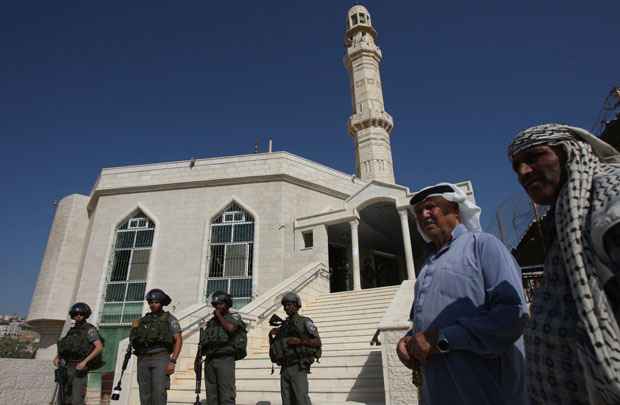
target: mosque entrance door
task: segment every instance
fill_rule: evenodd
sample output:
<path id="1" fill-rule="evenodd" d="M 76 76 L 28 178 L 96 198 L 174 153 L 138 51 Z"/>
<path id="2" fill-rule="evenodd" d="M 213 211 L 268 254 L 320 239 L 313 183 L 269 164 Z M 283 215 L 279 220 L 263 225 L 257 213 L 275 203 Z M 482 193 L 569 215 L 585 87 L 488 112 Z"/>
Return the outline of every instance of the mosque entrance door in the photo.
<path id="1" fill-rule="evenodd" d="M 350 289 L 350 265 L 348 259 L 348 254 L 346 246 L 342 246 L 333 244 L 329 244 L 329 261 L 330 283 L 330 292 L 346 291 Z"/>
<path id="2" fill-rule="evenodd" d="M 359 231 L 360 268 L 361 284 L 362 289 L 382 287 L 400 284 L 407 276 L 401 222 L 394 203 L 390 201 L 378 201 L 365 207 L 359 211 L 360 218 Z"/>
<path id="3" fill-rule="evenodd" d="M 400 283 L 402 280 L 400 279 L 397 258 L 383 254 L 375 253 L 374 256 L 376 287 L 381 287 L 393 285 Z"/>

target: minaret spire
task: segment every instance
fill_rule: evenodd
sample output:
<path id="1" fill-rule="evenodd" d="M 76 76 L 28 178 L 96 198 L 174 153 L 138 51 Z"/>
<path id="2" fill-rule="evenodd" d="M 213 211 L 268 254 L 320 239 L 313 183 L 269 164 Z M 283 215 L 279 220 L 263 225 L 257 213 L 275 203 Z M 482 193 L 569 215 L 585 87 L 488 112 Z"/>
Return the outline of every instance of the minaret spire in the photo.
<path id="1" fill-rule="evenodd" d="M 393 118 L 385 111 L 379 67 L 382 57 L 382 52 L 376 44 L 377 34 L 371 23 L 370 15 L 367 9 L 360 5 L 355 5 L 348 11 L 345 38 L 346 53 L 344 57 L 344 63 L 349 73 L 353 108 L 353 113 L 348 122 L 348 130 L 354 140 L 356 159 L 356 170 L 358 177 L 364 180 L 378 180 L 389 183 L 395 183 L 390 142 L 390 133 L 393 127 Z"/>

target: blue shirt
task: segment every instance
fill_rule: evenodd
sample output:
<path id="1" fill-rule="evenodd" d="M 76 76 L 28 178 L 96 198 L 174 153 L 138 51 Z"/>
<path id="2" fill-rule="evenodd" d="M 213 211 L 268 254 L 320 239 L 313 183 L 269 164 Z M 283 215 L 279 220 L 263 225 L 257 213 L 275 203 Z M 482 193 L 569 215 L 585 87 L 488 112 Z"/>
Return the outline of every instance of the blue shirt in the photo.
<path id="1" fill-rule="evenodd" d="M 450 347 L 449 352 L 432 354 L 422 368 L 424 383 L 422 389 L 424 405 L 451 405 L 455 404 L 474 405 L 523 405 L 528 403 L 526 391 L 525 360 L 522 335 L 527 319 L 527 307 L 524 297 L 520 273 L 512 256 L 500 241 L 489 233 L 471 233 L 460 223 L 452 232 L 452 241 L 428 257 L 418 277 L 415 287 L 415 299 L 410 313 L 414 328 L 409 334 L 430 329 L 438 329 L 441 336 L 446 338 Z"/>

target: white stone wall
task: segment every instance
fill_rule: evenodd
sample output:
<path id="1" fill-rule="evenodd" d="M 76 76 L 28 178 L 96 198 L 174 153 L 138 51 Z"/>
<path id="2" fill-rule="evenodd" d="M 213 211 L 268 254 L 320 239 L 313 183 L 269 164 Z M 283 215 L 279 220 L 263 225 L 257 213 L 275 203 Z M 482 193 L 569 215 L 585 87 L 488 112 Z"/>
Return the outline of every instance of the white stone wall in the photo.
<path id="1" fill-rule="evenodd" d="M 386 391 L 386 405 L 408 405 L 417 404 L 419 400 L 417 387 L 412 382 L 412 371 L 403 366 L 397 356 L 395 348 L 399 340 L 408 330 L 404 328 L 402 329 L 381 331 L 381 337 L 384 384 Z"/>
<path id="2" fill-rule="evenodd" d="M 412 382 L 412 371 L 406 368 L 400 361 L 396 353 L 396 345 L 398 341 L 411 327 L 409 316 L 410 309 L 413 302 L 415 280 L 404 280 L 378 326 L 382 350 L 382 357 L 384 384 L 386 396 L 385 405 L 405 405 L 418 404 L 418 389 Z"/>
<path id="3" fill-rule="evenodd" d="M 201 187 L 212 185 L 237 183 L 241 181 L 248 183 L 256 182 L 273 181 L 286 177 L 288 181 L 293 182 L 344 198 L 356 192 L 361 187 L 351 182 L 351 175 L 286 152 L 276 152 L 195 160 L 192 164 L 190 161 L 173 162 L 103 169 L 95 186 L 91 206 L 95 203 L 98 196 L 113 193 L 122 190 L 126 192 L 153 189 L 169 189 L 181 187 Z"/>
<path id="4" fill-rule="evenodd" d="M 254 275 L 256 279 L 256 293 L 259 294 L 293 274 L 309 263 L 319 261 L 327 263 L 327 234 L 319 228 L 315 236 L 317 248 L 305 251 L 300 249 L 293 226 L 295 217 L 303 212 L 321 211 L 322 207 L 343 204 L 341 199 L 289 183 L 272 181 L 268 182 L 155 191 L 101 196 L 92 215 L 92 230 L 87 246 L 82 274 L 76 300 L 92 303 L 97 317 L 102 300 L 102 290 L 110 264 L 115 227 L 136 209 L 141 208 L 155 223 L 155 234 L 149 267 L 147 289 L 156 287 L 163 288 L 173 299 L 173 304 L 178 311 L 201 300 L 205 285 L 211 221 L 233 200 L 247 209 L 255 218 L 255 238 Z"/>
<path id="5" fill-rule="evenodd" d="M 328 265 L 328 243 L 327 228 L 321 224 L 309 228 L 295 229 L 295 222 L 296 218 L 343 207 L 343 201 L 324 194 L 315 193 L 309 194 L 308 190 L 295 184 L 283 183 L 282 217 L 286 222 L 286 230 L 285 251 L 283 268 L 286 268 L 289 275 L 311 263 L 319 262 Z M 313 247 L 305 248 L 302 232 L 311 232 L 313 236 Z"/>
<path id="6" fill-rule="evenodd" d="M 48 404 L 52 398 L 55 385 L 54 380 L 54 368 L 50 360 L 17 359 L 6 359 L 0 358 L 0 404 L 23 405 L 37 405 Z"/>
<path id="7" fill-rule="evenodd" d="M 31 326 L 40 335 L 39 346 L 36 355 L 36 359 L 43 360 L 45 359 L 50 360 L 56 356 L 57 352 L 57 343 L 62 332 L 65 320 L 40 320 L 38 321 L 31 322 Z"/>
<path id="8" fill-rule="evenodd" d="M 80 271 L 84 243 L 89 221 L 86 208 L 89 197 L 73 194 L 62 199 L 58 204 L 50 232 L 41 267 L 27 319 L 32 320 L 45 319 L 64 320 L 67 316 L 67 312 L 72 302 L 75 284 Z"/>

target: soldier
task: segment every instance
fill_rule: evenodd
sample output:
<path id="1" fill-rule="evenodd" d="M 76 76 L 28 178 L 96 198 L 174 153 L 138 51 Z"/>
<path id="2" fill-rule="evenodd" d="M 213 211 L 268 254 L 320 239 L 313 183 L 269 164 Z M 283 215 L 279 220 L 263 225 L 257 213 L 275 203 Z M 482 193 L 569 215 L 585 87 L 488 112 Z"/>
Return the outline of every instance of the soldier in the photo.
<path id="1" fill-rule="evenodd" d="M 300 297 L 295 292 L 287 292 L 282 298 L 281 302 L 287 315 L 287 319 L 277 328 L 272 329 L 269 334 L 269 338 L 272 343 L 270 350 L 270 355 L 281 367 L 280 378 L 282 405 L 312 405 L 309 396 L 308 376 L 311 364 L 321 356 L 321 341 L 316 327 L 310 318 L 299 315 L 298 312 L 302 305 Z"/>
<path id="2" fill-rule="evenodd" d="M 205 356 L 205 380 L 208 405 L 234 405 L 236 396 L 235 377 L 235 361 L 244 358 L 246 354 L 247 337 L 246 326 L 237 312 L 231 313 L 232 301 L 231 295 L 223 291 L 217 291 L 212 294 L 211 303 L 214 308 L 213 317 L 207 322 L 205 330 L 201 334 L 201 343 L 202 352 Z"/>
<path id="3" fill-rule="evenodd" d="M 57 367 L 66 367 L 66 381 L 59 386 L 63 391 L 58 395 L 62 400 L 62 404 L 81 405 L 85 404 L 88 370 L 96 367 L 95 362 L 101 360 L 100 354 L 103 350 L 103 342 L 96 327 L 86 321 L 92 312 L 87 304 L 79 302 L 72 305 L 68 315 L 75 321 L 74 325 L 58 343 L 58 353 L 52 363 Z"/>
<path id="4" fill-rule="evenodd" d="M 174 373 L 177 360 L 182 347 L 181 327 L 177 319 L 167 311 L 163 311 L 163 307 L 171 303 L 171 299 L 162 289 L 151 289 L 145 297 L 151 311 L 140 319 L 133 322 L 130 334 L 130 341 L 138 360 L 137 364 L 138 370 L 138 380 L 141 405 L 165 405 L 167 401 L 167 391 L 170 386 L 170 375 Z"/>

